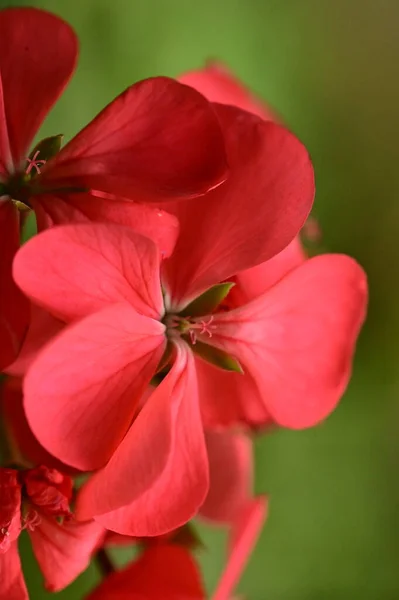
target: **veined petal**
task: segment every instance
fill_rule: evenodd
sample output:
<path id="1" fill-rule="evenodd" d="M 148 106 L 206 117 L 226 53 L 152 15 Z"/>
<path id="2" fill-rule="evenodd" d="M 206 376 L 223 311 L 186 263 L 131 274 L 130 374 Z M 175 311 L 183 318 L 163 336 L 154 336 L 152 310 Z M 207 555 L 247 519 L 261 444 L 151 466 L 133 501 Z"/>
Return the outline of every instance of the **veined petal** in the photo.
<path id="1" fill-rule="evenodd" d="M 140 315 L 128 304 L 116 304 L 91 315 L 67 328 L 45 347 L 31 366 L 24 381 L 25 411 L 30 427 L 41 444 L 52 454 L 64 462 L 82 470 L 91 470 L 103 466 L 121 442 L 136 412 L 139 399 L 154 373 L 165 347 L 164 326 L 159 322 Z"/>
<path id="2" fill-rule="evenodd" d="M 63 148 L 57 156 L 43 167 L 40 185 L 45 188 L 73 186 L 93 189 L 140 201 L 158 201 L 201 195 L 223 182 L 227 176 L 226 157 L 222 132 L 216 115 L 211 104 L 195 90 L 166 77 L 156 77 L 139 82 L 130 87 L 103 110 L 94 120 Z"/>
<path id="3" fill-rule="evenodd" d="M 178 345 L 176 360 L 170 372 L 150 397 L 121 444 L 105 468 L 93 476 L 82 490 L 77 505 L 77 515 L 81 518 L 92 516 L 107 528 L 122 534 L 138 536 L 152 536 L 164 534 L 184 524 L 197 513 L 207 494 L 209 482 L 208 463 L 197 393 L 194 360 L 187 347 Z"/>
<path id="4" fill-rule="evenodd" d="M 28 326 L 29 314 L 29 302 L 17 287 L 12 277 L 12 262 L 20 244 L 19 233 L 19 214 L 15 206 L 10 202 L 0 200 L 0 319 L 0 372 L 14 361 L 19 351 L 23 337 Z"/>
<path id="5" fill-rule="evenodd" d="M 25 583 L 18 551 L 18 546 L 17 541 L 11 542 L 11 544 L 9 549 L 4 553 L 0 553 L 0 598 L 6 600 L 28 600 L 28 594 Z"/>
<path id="6" fill-rule="evenodd" d="M 272 111 L 253 95 L 250 92 L 227 68 L 224 64 L 212 61 L 203 68 L 185 73 L 178 78 L 181 82 L 194 88 L 206 97 L 209 101 L 223 104 L 232 105 L 257 115 L 266 120 L 277 121 Z"/>
<path id="7" fill-rule="evenodd" d="M 28 154 L 29 147 L 43 120 L 66 86 L 74 70 L 77 58 L 78 48 L 77 39 L 71 27 L 59 17 L 45 11 L 33 8 L 9 8 L 0 12 L 0 75 L 2 82 L 5 118 L 12 158 L 15 168 L 20 168 Z M 7 157 L 1 156 L 0 163 Z M 2 135 L 6 135 L 4 129 Z"/>
<path id="8" fill-rule="evenodd" d="M 201 507 L 199 515 L 203 518 L 218 524 L 230 524 L 236 521 L 250 497 L 252 490 L 252 450 L 252 442 L 245 434 L 240 433 L 213 431 L 207 430 L 205 436 L 209 460 L 210 476 L 210 482 L 209 491 L 204 503 Z"/>
<path id="9" fill-rule="evenodd" d="M 53 226 L 88 221 L 114 223 L 131 227 L 135 232 L 151 239 L 158 247 L 163 258 L 170 256 L 175 245 L 179 230 L 177 218 L 163 210 L 159 209 L 154 206 L 118 198 L 106 193 L 99 192 L 67 194 L 62 192 L 33 197 L 30 202 L 35 209 L 39 230 L 43 230 Z"/>
<path id="10" fill-rule="evenodd" d="M 212 343 L 237 357 L 244 369 L 253 379 L 264 400 L 265 406 L 277 424 L 298 429 L 314 425 L 329 415 L 335 407 L 346 388 L 350 375 L 356 340 L 365 316 L 367 300 L 367 284 L 364 270 L 352 259 L 343 255 L 322 255 L 309 260 L 291 272 L 263 295 L 239 309 L 215 315 Z"/>
<path id="11" fill-rule="evenodd" d="M 104 533 L 104 529 L 97 523 L 93 521 L 85 523 L 77 523 L 72 520 L 65 519 L 61 525 L 55 518 L 49 518 L 40 512 L 40 523 L 28 532 L 31 540 L 34 553 L 45 580 L 45 586 L 47 590 L 54 592 L 60 591 L 73 582 L 78 575 L 86 569 L 90 562 L 92 555 Z"/>
<path id="12" fill-rule="evenodd" d="M 259 535 L 266 517 L 268 504 L 266 497 L 258 497 L 248 502 L 242 511 L 232 529 L 229 544 L 229 554 L 228 563 L 213 595 L 211 600 L 230 600 L 235 587 L 237 585 Z"/>
<path id="13" fill-rule="evenodd" d="M 173 545 L 163 545 L 149 548 L 135 561 L 126 568 L 111 575 L 89 596 L 88 600 L 205 600 L 205 593 L 203 589 L 200 573 L 198 568 L 190 554 L 186 549 Z"/>
<path id="14" fill-rule="evenodd" d="M 59 227 L 46 231 L 33 238 L 21 248 L 15 259 L 13 269 L 14 279 L 23 291 L 37 303 L 58 317 L 67 321 L 82 317 L 116 302 L 129 302 L 140 313 L 157 319 L 163 312 L 163 301 L 159 278 L 159 269 L 160 257 L 158 249 L 153 242 L 128 228 L 112 224 L 97 224 L 82 224 Z"/>
<path id="15" fill-rule="evenodd" d="M 286 247 L 298 232 L 306 219 L 312 205 L 314 193 L 313 169 L 305 148 L 290 132 L 271 122 L 264 122 L 254 115 L 233 107 L 215 105 L 222 125 L 224 129 L 230 169 L 229 179 L 223 186 L 211 192 L 199 202 L 190 201 L 168 205 L 168 210 L 178 217 L 180 225 L 180 234 L 173 254 L 164 264 L 163 278 L 169 302 L 175 310 L 180 310 L 203 291 L 241 271 L 257 265 L 271 258 Z"/>

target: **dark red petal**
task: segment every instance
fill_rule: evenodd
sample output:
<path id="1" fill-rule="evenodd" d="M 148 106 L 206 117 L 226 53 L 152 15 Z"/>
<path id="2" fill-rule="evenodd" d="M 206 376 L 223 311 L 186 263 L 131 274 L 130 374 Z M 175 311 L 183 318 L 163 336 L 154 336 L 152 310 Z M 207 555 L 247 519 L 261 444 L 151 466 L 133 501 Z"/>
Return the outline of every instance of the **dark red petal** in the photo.
<path id="1" fill-rule="evenodd" d="M 229 163 L 231 170 L 228 181 L 198 202 L 190 201 L 168 205 L 168 211 L 179 217 L 180 233 L 173 255 L 164 264 L 164 279 L 167 296 L 175 309 L 181 308 L 204 290 L 243 270 L 257 265 L 271 258 L 286 247 L 300 230 L 312 206 L 314 191 L 313 169 L 306 149 L 291 133 L 274 123 L 261 121 L 258 117 L 236 108 L 217 105 L 217 111 L 225 132 Z"/>
<path id="2" fill-rule="evenodd" d="M 121 571 L 116 572 L 110 576 L 89 596 L 88 600 L 205 600 L 205 592 L 203 588 L 199 570 L 189 552 L 182 547 L 169 545 L 151 547 L 143 553 L 140 558 Z"/>
<path id="3" fill-rule="evenodd" d="M 158 201 L 201 195 L 223 182 L 227 175 L 226 158 L 222 131 L 212 105 L 201 95 L 191 88 L 166 77 L 158 77 L 142 81 L 130 87 L 110 104 L 51 161 L 44 166 L 40 180 L 42 186 L 52 187 L 73 186 L 89 188 L 140 201 Z"/>
<path id="4" fill-rule="evenodd" d="M 17 356 L 24 336 L 28 326 L 29 316 L 29 303 L 12 279 L 12 262 L 20 244 L 19 229 L 19 215 L 17 209 L 10 201 L 0 201 L 0 327 L 0 371 L 12 363 Z"/>
<path id="5" fill-rule="evenodd" d="M 57 16 L 34 8 L 10 8 L 0 12 L 0 72 L 3 90 L 6 121 L 11 152 L 15 167 L 19 167 L 28 154 L 29 146 L 46 115 L 61 94 L 74 71 L 78 49 L 77 39 L 71 27 Z M 7 157 L 0 156 L 0 164 Z"/>

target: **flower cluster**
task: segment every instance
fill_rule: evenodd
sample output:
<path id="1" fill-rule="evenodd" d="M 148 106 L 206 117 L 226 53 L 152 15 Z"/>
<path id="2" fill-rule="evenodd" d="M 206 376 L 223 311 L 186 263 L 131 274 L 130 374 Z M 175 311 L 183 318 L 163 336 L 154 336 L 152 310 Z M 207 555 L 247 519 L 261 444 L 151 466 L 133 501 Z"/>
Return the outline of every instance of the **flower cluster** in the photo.
<path id="1" fill-rule="evenodd" d="M 309 155 L 300 141 L 219 64 L 174 79 L 154 77 L 130 86 L 64 147 L 58 134 L 30 146 L 43 120 L 71 77 L 77 59 L 77 40 L 70 26 L 50 13 L 30 8 L 0 11 L 0 368 L 4 375 L 1 392 L 3 462 L 0 466 L 0 600 L 26 600 L 27 594 L 16 546 L 20 531 L 27 529 L 48 590 L 60 590 L 71 582 L 95 556 L 107 576 L 90 597 L 94 600 L 206 598 L 194 553 L 193 517 L 228 527 L 230 534 L 229 558 L 213 600 L 230 600 L 266 515 L 267 497 L 252 495 L 252 434 L 278 427 L 299 429 L 317 425 L 334 410 L 348 383 L 357 336 L 365 316 L 368 286 L 362 269 L 350 256 L 329 254 L 308 257 L 298 236 L 312 208 L 315 180 Z M 114 572 L 107 553 L 110 542 L 137 545 L 138 558 L 123 570 Z M 20 248 L 21 233 L 28 210 L 35 215 L 38 234 Z"/>

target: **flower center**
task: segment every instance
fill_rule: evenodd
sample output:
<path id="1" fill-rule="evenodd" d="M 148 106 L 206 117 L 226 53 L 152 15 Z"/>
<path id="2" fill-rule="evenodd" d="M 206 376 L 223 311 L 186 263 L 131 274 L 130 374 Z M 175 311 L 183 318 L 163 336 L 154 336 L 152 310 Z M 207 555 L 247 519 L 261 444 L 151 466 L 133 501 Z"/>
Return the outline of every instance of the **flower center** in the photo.
<path id="1" fill-rule="evenodd" d="M 186 336 L 193 346 L 196 344 L 198 335 L 206 335 L 210 338 L 212 338 L 212 329 L 216 329 L 216 325 L 212 325 L 214 317 L 210 316 L 207 320 L 199 318 L 192 318 L 188 316 L 183 316 L 172 314 L 167 314 L 163 321 L 167 328 L 166 334 L 171 338 L 178 336 Z"/>

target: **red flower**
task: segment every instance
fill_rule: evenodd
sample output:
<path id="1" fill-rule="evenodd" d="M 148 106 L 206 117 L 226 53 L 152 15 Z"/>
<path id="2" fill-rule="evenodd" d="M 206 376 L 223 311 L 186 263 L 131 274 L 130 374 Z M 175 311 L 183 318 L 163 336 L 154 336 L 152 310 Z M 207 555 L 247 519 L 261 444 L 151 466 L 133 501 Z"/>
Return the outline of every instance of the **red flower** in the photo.
<path id="1" fill-rule="evenodd" d="M 88 600 L 161 600 L 206 600 L 206 596 L 198 568 L 190 554 L 185 548 L 167 543 L 148 547 L 137 560 L 121 571 L 111 574 L 95 591 L 91 593 Z M 212 600 L 232 600 L 232 595 L 254 546 L 266 516 L 267 505 L 264 499 L 260 497 L 247 504 L 242 511 L 233 526 L 229 538 L 228 560 L 226 567 L 212 596 Z"/>
<path id="2" fill-rule="evenodd" d="M 198 210 L 195 202 L 187 201 L 179 214 L 182 230 L 174 253 L 162 266 L 164 298 L 160 287 L 160 257 L 157 247 L 148 239 L 114 225 L 83 225 L 60 228 L 40 234 L 22 248 L 15 262 L 14 274 L 17 282 L 32 299 L 65 322 L 77 321 L 48 344 L 30 369 L 25 381 L 25 409 L 33 431 L 45 448 L 62 460 L 78 468 L 89 470 L 109 464 L 92 478 L 81 498 L 80 515 L 96 515 L 113 530 L 134 535 L 157 535 L 176 528 L 191 518 L 204 501 L 208 488 L 208 464 L 199 409 L 196 361 L 213 372 L 214 367 L 194 358 L 190 348 L 197 351 L 213 342 L 204 326 L 211 318 L 194 319 L 184 316 L 184 308 L 204 291 L 240 271 L 270 258 L 291 240 L 305 220 L 313 200 L 313 173 L 305 150 L 292 135 L 277 125 L 260 121 L 257 117 L 230 107 L 218 107 L 219 115 L 228 133 L 229 155 L 232 173 L 228 183 L 203 198 L 203 210 Z M 174 349 L 171 370 L 140 411 L 141 396 L 157 369 L 169 339 Z M 242 376 L 244 386 L 252 385 L 250 377 Z M 237 363 L 227 358 L 226 366 Z M 59 257 L 67 257 L 67 267 Z"/>
<path id="3" fill-rule="evenodd" d="M 0 597 L 9 600 L 24 600 L 28 598 L 18 553 L 17 541 L 20 531 L 26 527 L 32 544 L 34 553 L 45 579 L 46 588 L 52 591 L 61 590 L 74 580 L 88 565 L 91 555 L 103 533 L 103 529 L 94 522 L 76 523 L 72 520 L 69 505 L 72 494 L 72 482 L 70 478 L 53 469 L 42 466 L 33 469 L 22 471 L 0 468 Z"/>
<path id="4" fill-rule="evenodd" d="M 83 219 L 108 220 L 135 225 L 136 230 L 154 235 L 168 246 L 168 231 L 175 238 L 176 224 L 173 218 L 163 214 L 162 223 L 167 232 L 158 233 L 160 220 L 157 212 L 144 206 L 113 199 L 106 194 L 157 204 L 165 200 L 201 195 L 222 182 L 226 177 L 226 162 L 222 134 L 211 105 L 196 91 L 173 80 L 161 77 L 145 80 L 130 87 L 107 107 L 55 156 L 61 137 L 43 141 L 40 147 L 40 158 L 47 159 L 39 174 L 35 168 L 27 173 L 26 164 L 30 145 L 43 120 L 64 89 L 75 68 L 78 49 L 76 36 L 68 24 L 52 14 L 32 8 L 19 8 L 0 11 L 0 247 L 2 258 L 0 273 L 0 335 L 2 340 L 0 368 L 10 363 L 17 353 L 27 322 L 27 306 L 12 281 L 10 273 L 12 257 L 19 245 L 18 206 L 25 205 L 35 210 L 40 230 L 54 223 Z M 95 198 L 88 193 L 97 189 Z"/>

